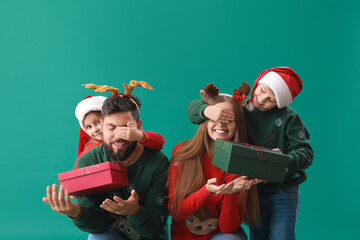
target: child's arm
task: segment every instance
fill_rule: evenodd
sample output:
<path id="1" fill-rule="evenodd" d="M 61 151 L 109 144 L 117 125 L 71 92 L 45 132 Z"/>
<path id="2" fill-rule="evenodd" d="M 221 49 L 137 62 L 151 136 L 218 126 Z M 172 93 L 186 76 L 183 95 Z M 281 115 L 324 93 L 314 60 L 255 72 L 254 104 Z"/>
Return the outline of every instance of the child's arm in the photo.
<path id="1" fill-rule="evenodd" d="M 127 127 L 117 127 L 114 131 L 116 138 L 121 139 L 128 141 L 136 141 L 149 148 L 158 150 L 162 149 L 164 144 L 165 140 L 163 136 L 154 132 L 147 131 L 143 131 L 139 129 L 138 129 L 134 126 L 131 124 L 129 122 Z"/>
<path id="2" fill-rule="evenodd" d="M 228 123 L 229 121 L 233 121 L 235 118 L 234 114 L 228 110 L 221 107 L 217 106 L 217 104 L 208 106 L 205 101 L 201 100 L 193 100 L 188 106 L 187 110 L 189 119 L 195 124 L 199 124 L 207 119 L 214 120 L 212 121 L 219 122 Z"/>
<path id="3" fill-rule="evenodd" d="M 204 109 L 208 106 L 204 100 L 194 100 L 188 105 L 187 110 L 188 116 L 191 122 L 195 124 L 199 124 L 207 119 L 203 114 Z"/>
<path id="4" fill-rule="evenodd" d="M 157 133 L 150 131 L 145 131 L 141 130 L 144 135 L 144 139 L 141 141 L 140 142 L 142 145 L 148 148 L 157 150 L 161 150 L 163 147 L 165 140 L 163 136 Z"/>
<path id="5" fill-rule="evenodd" d="M 301 120 L 297 114 L 289 120 L 285 133 L 288 141 L 287 153 L 292 161 L 292 164 L 288 167 L 291 169 L 305 169 L 310 166 L 313 160 L 314 156 L 313 151 L 311 147 L 309 137 L 309 133 Z"/>

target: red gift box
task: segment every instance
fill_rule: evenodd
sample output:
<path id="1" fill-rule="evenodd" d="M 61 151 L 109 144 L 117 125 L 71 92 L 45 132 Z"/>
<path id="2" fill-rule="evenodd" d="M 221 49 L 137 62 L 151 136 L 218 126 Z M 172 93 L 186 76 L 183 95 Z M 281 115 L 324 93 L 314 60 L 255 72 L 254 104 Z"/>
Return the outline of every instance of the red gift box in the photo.
<path id="1" fill-rule="evenodd" d="M 79 196 L 87 196 L 103 192 L 114 190 L 123 187 L 128 186 L 127 169 L 126 167 L 112 162 L 106 162 L 97 164 L 82 168 L 57 174 L 59 179 L 59 180 L 62 185 L 69 191 L 70 195 Z"/>

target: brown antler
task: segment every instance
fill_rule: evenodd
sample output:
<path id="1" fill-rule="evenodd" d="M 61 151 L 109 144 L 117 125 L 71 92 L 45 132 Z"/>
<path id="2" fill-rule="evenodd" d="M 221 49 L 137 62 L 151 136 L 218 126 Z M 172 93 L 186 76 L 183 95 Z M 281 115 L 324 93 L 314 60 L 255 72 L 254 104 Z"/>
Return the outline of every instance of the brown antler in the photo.
<path id="1" fill-rule="evenodd" d="M 211 83 L 205 86 L 204 90 L 200 90 L 200 94 L 203 99 L 209 104 L 211 105 L 215 103 L 217 98 L 221 97 L 223 96 L 219 95 L 219 89 L 216 87 Z"/>
<path id="2" fill-rule="evenodd" d="M 241 106 L 245 106 L 247 103 L 243 101 L 250 92 L 250 87 L 248 83 L 247 82 L 243 82 L 242 85 L 244 86 L 241 86 L 240 84 L 239 89 L 234 89 L 233 94 L 233 99 L 239 104 L 241 104 Z"/>
<path id="3" fill-rule="evenodd" d="M 209 84 L 207 84 L 204 89 L 205 94 L 211 98 L 213 98 L 217 96 L 218 94 L 219 96 L 219 89 L 216 87 L 211 83 Z"/>
<path id="4" fill-rule="evenodd" d="M 132 90 L 133 92 L 134 87 L 140 86 L 148 89 L 153 89 L 149 84 L 144 81 L 141 81 L 131 80 L 129 84 L 123 84 L 123 85 L 125 89 L 125 93 L 124 94 L 128 96 L 131 96 Z"/>
<path id="5" fill-rule="evenodd" d="M 243 82 L 242 84 L 243 86 L 240 85 L 239 87 L 239 91 L 241 94 L 245 94 L 246 97 L 250 92 L 250 87 L 248 83 L 247 82 Z"/>
<path id="6" fill-rule="evenodd" d="M 119 95 L 118 92 L 119 94 L 119 89 L 105 85 L 97 86 L 99 85 L 91 84 L 85 84 L 81 85 L 86 87 L 84 88 L 88 88 L 95 89 L 95 92 L 100 92 L 111 91 L 112 93 L 112 95 Z"/>

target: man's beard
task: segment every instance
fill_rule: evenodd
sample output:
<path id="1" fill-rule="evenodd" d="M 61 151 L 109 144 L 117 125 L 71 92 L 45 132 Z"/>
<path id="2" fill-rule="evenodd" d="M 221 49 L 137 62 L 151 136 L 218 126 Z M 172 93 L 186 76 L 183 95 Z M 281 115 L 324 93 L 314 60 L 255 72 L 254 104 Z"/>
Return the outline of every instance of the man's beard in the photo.
<path id="1" fill-rule="evenodd" d="M 117 153 L 115 153 L 110 145 L 104 142 L 103 144 L 108 157 L 112 159 L 114 161 L 123 161 L 127 159 L 134 151 L 137 145 L 137 141 L 132 141 L 134 142 L 129 142 L 129 144 L 127 148 L 126 148 L 124 152 L 118 150 Z"/>

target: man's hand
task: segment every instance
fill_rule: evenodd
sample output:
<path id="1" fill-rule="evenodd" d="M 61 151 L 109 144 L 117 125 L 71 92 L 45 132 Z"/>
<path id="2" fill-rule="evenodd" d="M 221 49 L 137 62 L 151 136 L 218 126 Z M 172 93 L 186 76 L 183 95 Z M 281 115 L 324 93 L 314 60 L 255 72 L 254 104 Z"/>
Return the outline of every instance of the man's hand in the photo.
<path id="1" fill-rule="evenodd" d="M 134 141 L 141 142 L 145 137 L 144 133 L 140 130 L 136 128 L 133 124 L 128 122 L 127 125 L 127 127 L 117 127 L 114 131 L 115 137 L 118 139 L 120 139 L 128 141 Z"/>
<path id="2" fill-rule="evenodd" d="M 100 207 L 109 212 L 114 213 L 120 215 L 125 215 L 130 216 L 134 215 L 138 212 L 139 208 L 139 204 L 138 201 L 139 197 L 135 190 L 131 190 L 131 196 L 126 200 L 121 199 L 120 197 L 116 196 L 113 197 L 114 201 L 107 199 L 100 206 Z"/>
<path id="3" fill-rule="evenodd" d="M 53 183 L 52 188 L 49 185 L 46 190 L 47 190 L 47 196 L 43 198 L 43 201 L 49 204 L 53 210 L 60 213 L 68 216 L 72 218 L 76 218 L 80 213 L 81 209 L 79 205 L 71 202 L 68 190 L 65 190 L 63 185 L 60 185 L 59 194 L 57 191 L 57 185 Z"/>
<path id="4" fill-rule="evenodd" d="M 226 124 L 230 122 L 235 120 L 235 116 L 233 112 L 227 109 L 217 106 L 217 104 L 213 105 L 212 105 L 205 108 L 203 112 L 204 116 L 211 120 L 216 122 L 220 122 Z"/>
<path id="5" fill-rule="evenodd" d="M 233 181 L 227 184 L 217 185 L 216 182 L 216 178 L 211 178 L 213 179 L 209 179 L 206 184 L 206 189 L 210 192 L 217 194 L 221 194 L 228 193 L 230 192 L 234 185 Z"/>

